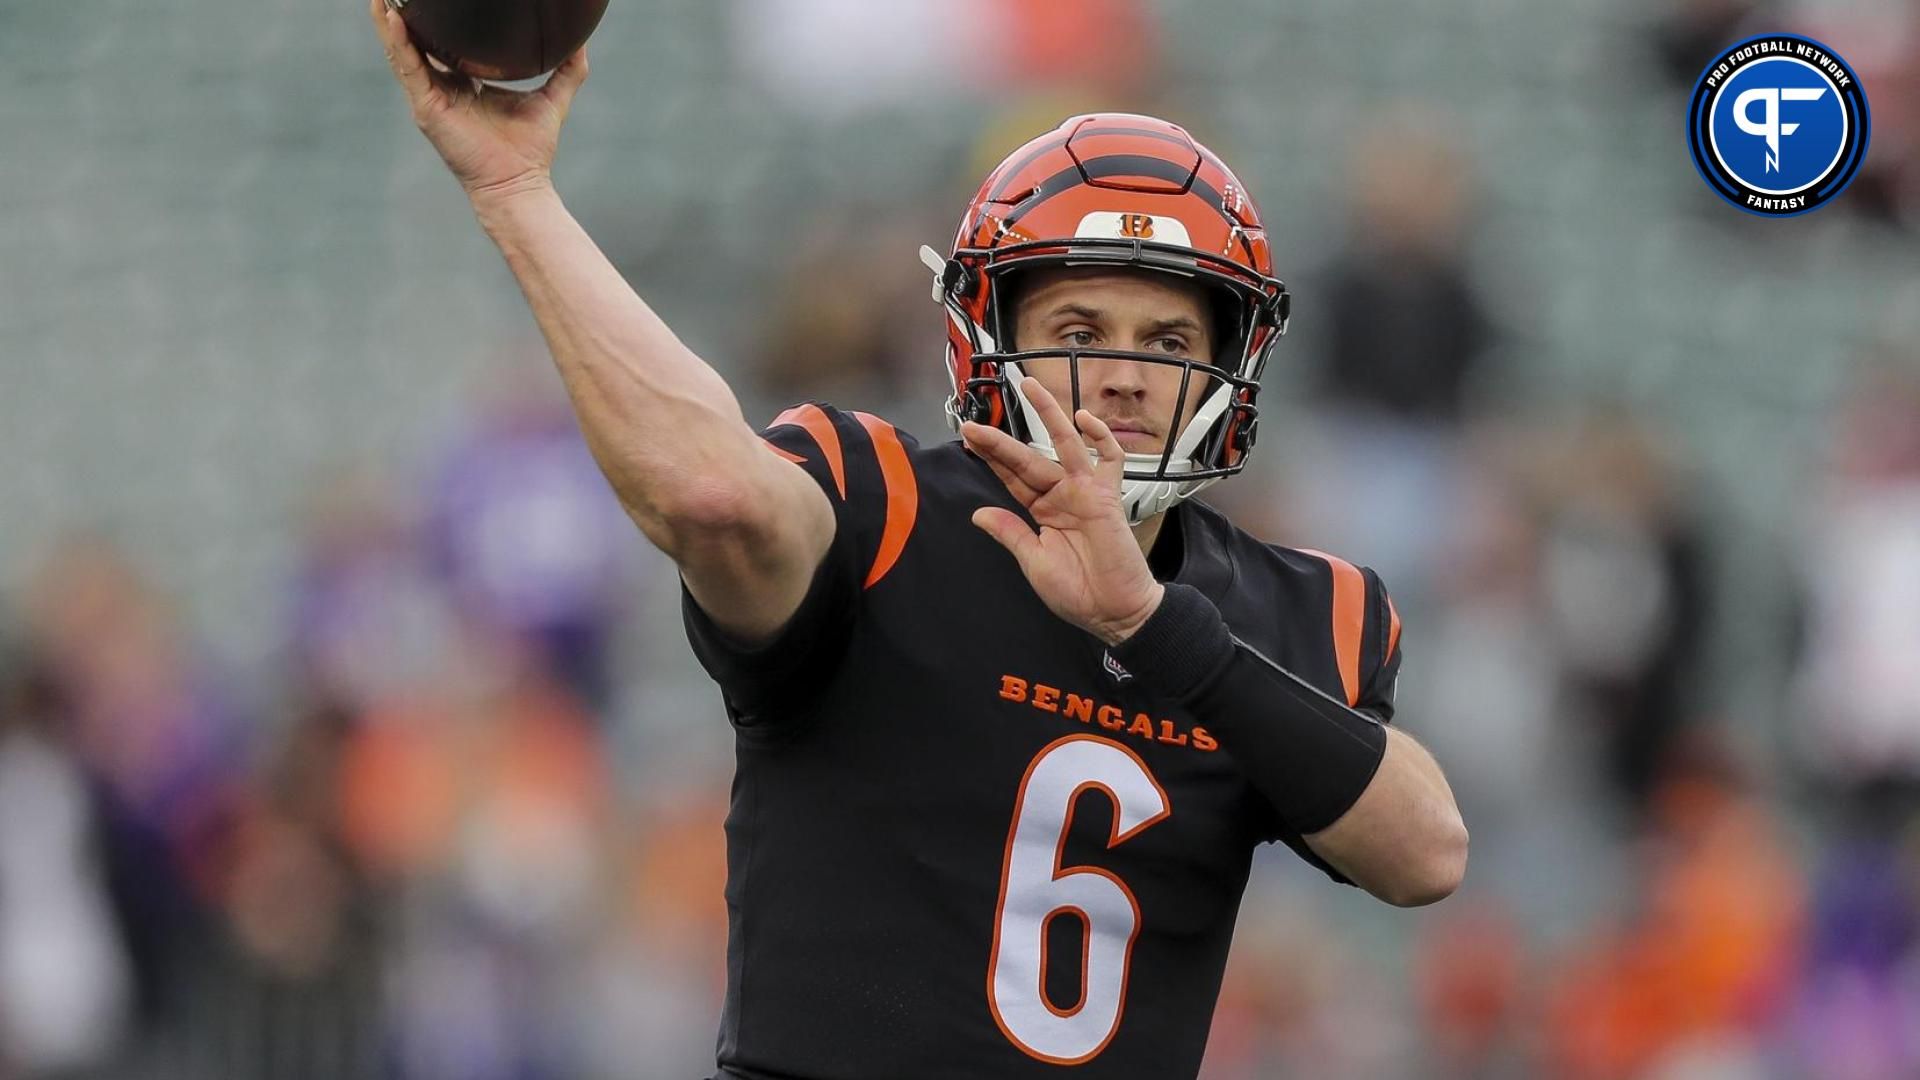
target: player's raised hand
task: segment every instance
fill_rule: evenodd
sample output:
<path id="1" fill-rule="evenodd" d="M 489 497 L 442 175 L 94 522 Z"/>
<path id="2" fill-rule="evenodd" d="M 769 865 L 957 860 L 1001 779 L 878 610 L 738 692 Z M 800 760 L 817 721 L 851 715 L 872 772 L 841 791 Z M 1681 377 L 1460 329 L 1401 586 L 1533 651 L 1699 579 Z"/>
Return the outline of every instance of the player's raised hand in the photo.
<path id="1" fill-rule="evenodd" d="M 1163 595 L 1129 526 L 1119 500 L 1126 453 L 1105 423 L 1083 408 L 1071 422 L 1058 403 L 1038 381 L 1028 377 L 1021 387 L 1040 415 L 1058 455 L 1057 462 L 999 429 L 968 422 L 961 431 L 968 448 L 984 459 L 1039 526 L 1038 533 L 1014 512 L 998 507 L 981 507 L 971 521 L 1010 551 L 1038 595 L 1055 614 L 1113 645 L 1127 638 L 1151 615 Z"/>
<path id="2" fill-rule="evenodd" d="M 383 0 L 369 0 L 369 12 L 381 39 L 391 69 L 407 95 L 415 123 L 436 148 L 465 191 L 474 198 L 548 183 L 560 133 L 574 96 L 589 72 L 585 47 L 568 58 L 537 91 L 514 91 L 483 85 L 466 76 L 437 68 L 410 40 L 403 18 Z"/>

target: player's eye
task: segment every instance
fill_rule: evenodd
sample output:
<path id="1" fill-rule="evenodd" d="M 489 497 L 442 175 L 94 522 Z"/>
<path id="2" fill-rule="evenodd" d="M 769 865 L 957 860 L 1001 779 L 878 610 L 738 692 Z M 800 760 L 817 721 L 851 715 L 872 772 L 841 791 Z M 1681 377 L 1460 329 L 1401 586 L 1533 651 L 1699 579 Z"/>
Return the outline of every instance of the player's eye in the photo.
<path id="1" fill-rule="evenodd" d="M 1178 336 L 1169 335 L 1156 338 L 1149 342 L 1150 351 L 1160 351 L 1176 355 L 1183 355 L 1187 353 L 1189 348 L 1187 342 Z"/>
<path id="2" fill-rule="evenodd" d="M 1083 329 L 1066 331 L 1062 336 L 1064 341 L 1068 346 L 1078 348 L 1087 348 L 1095 344 L 1096 338 L 1092 331 Z"/>

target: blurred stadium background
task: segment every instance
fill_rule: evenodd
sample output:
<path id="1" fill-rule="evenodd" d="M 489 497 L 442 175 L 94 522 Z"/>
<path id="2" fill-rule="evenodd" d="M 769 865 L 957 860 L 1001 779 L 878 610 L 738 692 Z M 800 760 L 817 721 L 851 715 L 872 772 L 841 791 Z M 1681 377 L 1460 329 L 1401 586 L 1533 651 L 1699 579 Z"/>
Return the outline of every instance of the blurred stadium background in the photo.
<path id="1" fill-rule="evenodd" d="M 763 418 L 800 397 L 865 408 L 939 439 L 939 325 L 914 248 L 945 243 L 976 180 L 1001 153 L 1074 111 L 1117 107 L 1170 115 L 1233 161 L 1263 203 L 1298 314 L 1268 382 L 1262 451 L 1216 500 L 1270 540 L 1335 550 L 1382 571 L 1409 623 L 1401 717 L 1448 767 L 1476 841 L 1467 885 L 1438 908 L 1400 913 L 1332 885 L 1279 849 L 1256 864 L 1210 1046 L 1207 1077 L 1920 1077 L 1920 77 L 1920 6 L 1898 0 L 1390 3 L 1385 0 L 613 0 L 558 168 L 568 203 L 633 282 Z M 359 4 L 272 0 L 252 8 L 98 0 L 0 5 L 0 941 L 0 1077 L 556 1079 L 707 1076 L 722 978 L 721 830 L 731 756 L 719 703 L 680 637 L 673 573 L 621 519 L 580 445 L 516 289 L 392 87 Z M 1769 29 L 1812 33 L 1860 70 L 1876 119 L 1867 172 L 1824 213 L 1764 222 L 1714 199 L 1686 160 L 1681 101 L 1715 46 Z"/>

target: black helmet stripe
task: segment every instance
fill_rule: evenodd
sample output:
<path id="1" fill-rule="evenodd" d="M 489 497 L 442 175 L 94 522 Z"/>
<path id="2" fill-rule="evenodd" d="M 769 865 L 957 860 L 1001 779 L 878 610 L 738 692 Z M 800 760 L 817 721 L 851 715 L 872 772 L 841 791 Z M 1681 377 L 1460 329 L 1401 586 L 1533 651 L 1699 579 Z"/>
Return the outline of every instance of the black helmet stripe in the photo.
<path id="1" fill-rule="evenodd" d="M 1113 135 L 1138 136 L 1160 140 L 1184 147 L 1192 147 L 1190 140 L 1178 137 L 1166 132 L 1134 127 L 1101 127 L 1081 130 L 1048 140 L 1017 163 L 1006 169 L 1002 179 L 988 195 L 988 201 L 1000 201 L 1005 194 L 1008 186 L 1035 161 L 1051 152 L 1065 148 L 1072 138 Z"/>
<path id="2" fill-rule="evenodd" d="M 1006 170 L 1001 180 L 988 195 L 986 202 L 1000 201 L 1008 186 L 1026 170 L 1031 164 L 1050 152 L 1064 148 L 1068 141 L 1068 136 L 1062 135 L 1057 138 L 1049 139 L 1016 164 Z"/>
<path id="3" fill-rule="evenodd" d="M 1186 183 L 1181 193 L 1191 190 L 1205 197 L 1226 217 L 1224 204 L 1220 193 L 1194 172 L 1163 159 L 1141 155 L 1110 155 L 1089 160 L 1079 166 L 1063 169 L 1041 183 L 1034 195 L 1014 208 L 1004 220 L 1009 227 L 1054 196 L 1073 187 L 1082 180 L 1094 180 L 1117 176 L 1149 176 L 1169 181 Z"/>

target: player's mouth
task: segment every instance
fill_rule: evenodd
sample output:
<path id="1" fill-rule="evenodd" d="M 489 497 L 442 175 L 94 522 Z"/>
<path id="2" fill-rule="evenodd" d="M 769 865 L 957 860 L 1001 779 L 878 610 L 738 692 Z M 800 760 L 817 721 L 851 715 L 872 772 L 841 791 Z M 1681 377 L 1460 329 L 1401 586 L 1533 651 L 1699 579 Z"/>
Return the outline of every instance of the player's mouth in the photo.
<path id="1" fill-rule="evenodd" d="M 1150 453 L 1157 452 L 1161 449 L 1158 435 L 1143 425 L 1121 421 L 1109 421 L 1108 426 L 1123 449 L 1131 453 Z"/>

